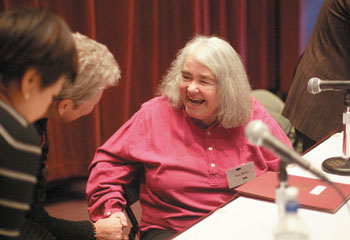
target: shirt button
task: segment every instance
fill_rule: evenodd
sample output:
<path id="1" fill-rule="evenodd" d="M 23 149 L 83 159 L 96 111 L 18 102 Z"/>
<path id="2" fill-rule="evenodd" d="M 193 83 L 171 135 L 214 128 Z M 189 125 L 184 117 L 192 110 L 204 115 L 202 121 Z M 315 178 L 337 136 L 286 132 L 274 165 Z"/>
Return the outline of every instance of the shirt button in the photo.
<path id="1" fill-rule="evenodd" d="M 209 131 L 207 131 L 207 135 L 211 135 L 211 132 Z"/>
<path id="2" fill-rule="evenodd" d="M 110 216 L 108 215 L 111 215 L 111 213 L 112 212 L 108 211 L 107 210 L 106 215 Z"/>
<path id="3" fill-rule="evenodd" d="M 211 163 L 211 167 L 215 167 L 216 166 L 215 163 Z"/>
<path id="4" fill-rule="evenodd" d="M 208 150 L 211 151 L 214 149 L 211 147 L 209 147 Z"/>

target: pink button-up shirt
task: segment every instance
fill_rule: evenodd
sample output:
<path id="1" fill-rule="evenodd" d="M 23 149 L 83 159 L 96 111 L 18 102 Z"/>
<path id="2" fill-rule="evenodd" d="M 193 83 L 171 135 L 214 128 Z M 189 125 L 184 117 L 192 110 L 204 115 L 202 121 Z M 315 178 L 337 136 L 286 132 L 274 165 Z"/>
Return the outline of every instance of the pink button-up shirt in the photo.
<path id="1" fill-rule="evenodd" d="M 143 172 L 146 180 L 141 184 L 140 195 L 140 202 L 142 209 L 142 218 L 139 226 L 142 231 L 152 228 L 159 228 L 174 231 L 182 231 L 201 217 L 231 198 L 235 192 L 234 189 L 229 189 L 225 171 L 232 168 L 248 162 L 254 162 L 255 171 L 257 176 L 268 170 L 277 171 L 279 159 L 263 148 L 249 144 L 244 134 L 245 125 L 228 129 L 223 128 L 220 124 L 214 124 L 205 129 L 185 114 L 183 110 L 172 107 L 164 97 L 157 97 L 143 104 L 140 110 L 128 121 L 108 140 L 98 149 L 90 166 L 90 175 L 87 186 L 88 208 L 92 220 L 107 217 L 117 211 L 121 211 L 126 203 L 123 197 L 122 185 L 130 183 L 138 170 Z M 288 138 L 276 122 L 259 102 L 252 98 L 253 111 L 250 120 L 259 119 L 266 123 L 273 135 L 287 145 L 292 148 Z"/>

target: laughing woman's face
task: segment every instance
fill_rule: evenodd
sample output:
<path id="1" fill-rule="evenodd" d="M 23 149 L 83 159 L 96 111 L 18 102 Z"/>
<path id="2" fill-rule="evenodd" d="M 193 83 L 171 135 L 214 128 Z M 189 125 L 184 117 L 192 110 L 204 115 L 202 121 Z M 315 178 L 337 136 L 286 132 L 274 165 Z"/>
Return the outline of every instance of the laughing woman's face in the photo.
<path id="1" fill-rule="evenodd" d="M 195 60 L 191 55 L 186 57 L 183 68 L 181 73 L 182 75 L 179 85 L 182 100 L 187 114 L 191 117 L 197 119 L 201 121 L 207 125 L 209 125 L 215 120 L 216 112 L 218 107 L 217 92 L 218 85 L 217 80 L 214 74 L 204 65 Z"/>

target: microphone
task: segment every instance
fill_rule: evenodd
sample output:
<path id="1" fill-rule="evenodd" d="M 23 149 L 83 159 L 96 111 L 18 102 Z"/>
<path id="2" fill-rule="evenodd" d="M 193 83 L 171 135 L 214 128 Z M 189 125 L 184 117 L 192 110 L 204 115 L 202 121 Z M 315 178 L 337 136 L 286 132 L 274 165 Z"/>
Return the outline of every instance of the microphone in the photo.
<path id="1" fill-rule="evenodd" d="M 267 126 L 260 120 L 256 120 L 249 122 L 245 129 L 245 135 L 248 140 L 251 144 L 264 147 L 270 150 L 282 159 L 279 161 L 287 161 L 286 165 L 290 163 L 295 163 L 324 181 L 332 185 L 328 177 L 316 168 L 311 165 L 307 160 L 303 158 L 296 152 L 288 147 L 273 136 L 269 131 Z"/>
<path id="2" fill-rule="evenodd" d="M 321 80 L 318 78 L 311 78 L 308 82 L 307 86 L 307 90 L 309 93 L 316 94 L 322 91 L 328 91 L 332 90 L 337 91 L 343 90 L 350 89 L 350 80 Z"/>

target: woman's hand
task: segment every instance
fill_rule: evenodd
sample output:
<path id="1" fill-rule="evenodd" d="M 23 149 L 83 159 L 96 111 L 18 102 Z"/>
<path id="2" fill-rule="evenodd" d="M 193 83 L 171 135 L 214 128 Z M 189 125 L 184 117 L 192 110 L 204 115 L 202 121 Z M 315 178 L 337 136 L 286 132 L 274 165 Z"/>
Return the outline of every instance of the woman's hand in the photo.
<path id="1" fill-rule="evenodd" d="M 96 232 L 96 236 L 95 236 L 97 240 L 128 240 L 128 237 L 123 233 L 123 229 L 128 226 L 127 222 L 127 218 L 123 212 L 119 212 L 112 214 L 110 217 L 103 219 L 98 220 L 94 225 L 95 225 Z"/>

